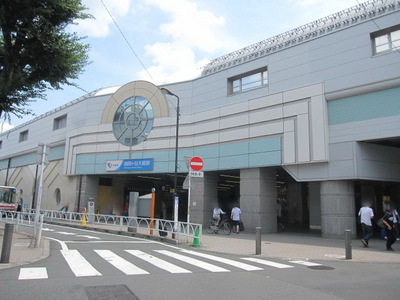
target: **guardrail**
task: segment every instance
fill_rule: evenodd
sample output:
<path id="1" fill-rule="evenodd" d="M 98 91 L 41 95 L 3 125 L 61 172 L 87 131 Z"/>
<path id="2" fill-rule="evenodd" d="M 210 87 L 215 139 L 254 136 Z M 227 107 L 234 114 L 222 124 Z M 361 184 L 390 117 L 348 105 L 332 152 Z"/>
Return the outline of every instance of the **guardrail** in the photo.
<path id="1" fill-rule="evenodd" d="M 181 222 L 176 223 L 172 220 L 159 219 L 153 218 L 133 217 L 84 213 L 72 212 L 65 212 L 49 210 L 40 210 L 40 215 L 43 215 L 45 222 L 56 222 L 96 227 L 105 228 L 142 234 L 150 236 L 159 234 L 162 237 L 170 236 L 178 240 L 179 237 L 194 238 L 198 244 L 202 234 L 202 225 L 193 223 Z M 10 222 L 19 225 L 33 226 L 35 217 L 35 209 L 28 212 L 13 212 L 0 210 L 0 214 L 3 218 L 3 221 Z"/>

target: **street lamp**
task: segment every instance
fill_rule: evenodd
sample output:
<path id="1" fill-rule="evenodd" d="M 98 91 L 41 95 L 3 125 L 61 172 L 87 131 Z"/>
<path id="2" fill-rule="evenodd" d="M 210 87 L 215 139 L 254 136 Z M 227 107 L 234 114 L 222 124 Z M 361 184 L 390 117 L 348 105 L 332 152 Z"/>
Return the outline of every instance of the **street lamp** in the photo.
<path id="1" fill-rule="evenodd" d="M 169 90 L 165 88 L 160 89 L 163 94 L 173 96 L 177 98 L 176 113 L 176 130 L 175 151 L 175 155 L 174 176 L 174 230 L 177 231 L 178 219 L 179 197 L 177 191 L 177 180 L 178 158 L 178 146 L 179 128 L 180 106 L 179 99 L 180 101 L 179 96 L 173 93 Z"/>

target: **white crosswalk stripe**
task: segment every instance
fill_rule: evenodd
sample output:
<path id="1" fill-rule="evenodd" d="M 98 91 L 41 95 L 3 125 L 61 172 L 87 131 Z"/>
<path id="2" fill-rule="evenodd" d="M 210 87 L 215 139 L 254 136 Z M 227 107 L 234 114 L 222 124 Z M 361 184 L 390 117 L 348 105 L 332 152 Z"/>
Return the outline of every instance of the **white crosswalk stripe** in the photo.
<path id="1" fill-rule="evenodd" d="M 94 250 L 94 251 L 107 261 L 109 262 L 115 267 L 123 272 L 128 275 L 136 275 L 149 274 L 148 272 L 138 267 L 109 250 Z"/>
<path id="2" fill-rule="evenodd" d="M 171 273 L 193 273 L 190 271 L 185 269 L 168 262 L 138 250 L 124 250 L 131 254 L 154 265 L 155 266 Z"/>
<path id="3" fill-rule="evenodd" d="M 314 266 L 321 266 L 321 264 L 311 262 L 307 261 L 303 261 L 299 260 L 300 261 L 290 261 L 291 263 L 307 266 L 307 267 Z"/>
<path id="4" fill-rule="evenodd" d="M 277 268 L 282 269 L 287 268 L 291 268 L 295 267 L 290 265 L 274 262 L 270 261 L 256 258 L 248 257 L 250 258 L 243 258 L 241 259 L 245 260 L 261 264 Z"/>
<path id="5" fill-rule="evenodd" d="M 130 250 L 126 249 L 125 251 L 130 254 L 143 264 L 143 261 L 167 272 L 176 274 L 183 273 L 191 273 L 193 272 L 171 262 L 171 259 L 212 272 L 230 272 L 232 271 L 220 265 L 226 265 L 249 271 L 265 270 L 257 265 L 281 269 L 295 268 L 292 264 L 307 266 L 321 266 L 321 264 L 299 260 L 287 261 L 283 263 L 276 262 L 261 258 L 249 257 L 242 257 L 241 259 L 254 264 L 249 264 L 226 258 L 201 252 L 183 249 L 177 251 L 163 250 L 153 250 L 151 254 L 138 250 Z M 91 276 L 104 276 L 94 267 L 82 256 L 78 250 L 68 250 L 64 249 L 60 251 L 63 257 L 76 277 Z M 140 268 L 128 259 L 122 257 L 110 250 L 95 249 L 94 252 L 117 269 L 127 275 L 145 275 L 150 274 L 150 271 Z M 47 268 L 43 267 L 35 267 L 33 268 L 21 268 L 18 280 L 43 279 L 48 279 Z M 204 261 L 206 260 L 216 261 L 219 265 Z M 164 260 L 168 256 L 169 261 Z"/>
<path id="6" fill-rule="evenodd" d="M 211 272 L 230 272 L 230 271 L 224 268 L 205 262 L 182 255 L 170 251 L 164 250 L 154 250 L 157 252 L 174 258 L 187 263 L 197 266 L 197 267 L 205 269 Z"/>
<path id="7" fill-rule="evenodd" d="M 95 269 L 77 250 L 60 250 L 66 261 L 73 272 L 77 277 L 90 276 L 102 276 L 102 274 Z"/>
<path id="8" fill-rule="evenodd" d="M 182 252 L 194 255 L 208 259 L 220 262 L 229 265 L 248 271 L 264 270 L 263 269 L 258 267 L 243 263 L 228 259 L 223 258 L 216 256 L 198 252 L 193 251 L 189 250 L 181 250 Z"/>

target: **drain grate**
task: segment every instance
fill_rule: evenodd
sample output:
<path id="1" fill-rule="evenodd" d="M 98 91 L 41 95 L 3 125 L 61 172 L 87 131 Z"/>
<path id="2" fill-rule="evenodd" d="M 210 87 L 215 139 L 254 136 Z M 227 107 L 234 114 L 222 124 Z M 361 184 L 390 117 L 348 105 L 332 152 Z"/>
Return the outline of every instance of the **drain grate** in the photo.
<path id="1" fill-rule="evenodd" d="M 85 287 L 85 291 L 87 295 L 89 300 L 140 300 L 133 293 L 126 285 L 107 285 L 105 286 L 101 286 Z"/>
<path id="2" fill-rule="evenodd" d="M 309 269 L 320 270 L 335 270 L 333 269 L 335 268 L 326 266 L 320 265 L 318 266 L 308 266 Z"/>

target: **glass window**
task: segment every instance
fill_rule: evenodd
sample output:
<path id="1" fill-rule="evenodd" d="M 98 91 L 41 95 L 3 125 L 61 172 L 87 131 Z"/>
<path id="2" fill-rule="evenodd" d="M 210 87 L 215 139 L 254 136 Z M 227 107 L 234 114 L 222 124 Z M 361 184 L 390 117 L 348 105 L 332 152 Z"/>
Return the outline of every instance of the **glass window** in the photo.
<path id="1" fill-rule="evenodd" d="M 395 51 L 400 49 L 400 31 L 399 26 L 398 26 L 387 29 L 371 34 L 372 37 L 374 50 L 374 54 L 378 54 L 384 52 L 391 51 Z"/>
<path id="2" fill-rule="evenodd" d="M 56 188 L 55 192 L 54 193 L 55 200 L 57 205 L 59 205 L 61 202 L 61 192 L 59 188 Z"/>
<path id="3" fill-rule="evenodd" d="M 59 129 L 64 128 L 66 127 L 67 119 L 67 115 L 64 115 L 60 117 L 54 119 L 53 128 L 53 130 L 55 130 Z"/>
<path id="4" fill-rule="evenodd" d="M 19 142 L 27 141 L 28 139 L 28 130 L 21 132 L 19 136 Z"/>
<path id="5" fill-rule="evenodd" d="M 233 78 L 228 79 L 228 84 L 231 88 L 232 89 L 228 92 L 231 93 L 236 93 L 245 91 L 253 89 L 268 84 L 268 72 L 266 68 L 262 68 L 264 69 L 259 69 L 249 73 L 244 74 L 240 76 L 236 76 Z"/>
<path id="6" fill-rule="evenodd" d="M 114 135 L 121 144 L 128 146 L 133 146 L 141 143 L 146 139 L 153 127 L 154 119 L 154 112 L 151 103 L 146 99 L 139 96 L 131 97 L 124 101 L 118 108 L 114 115 L 113 128 Z"/>

